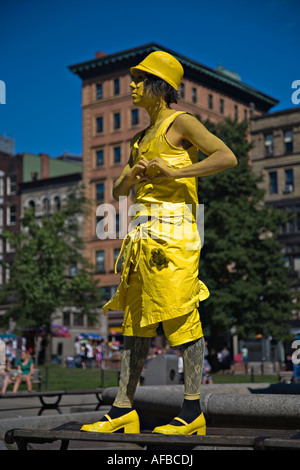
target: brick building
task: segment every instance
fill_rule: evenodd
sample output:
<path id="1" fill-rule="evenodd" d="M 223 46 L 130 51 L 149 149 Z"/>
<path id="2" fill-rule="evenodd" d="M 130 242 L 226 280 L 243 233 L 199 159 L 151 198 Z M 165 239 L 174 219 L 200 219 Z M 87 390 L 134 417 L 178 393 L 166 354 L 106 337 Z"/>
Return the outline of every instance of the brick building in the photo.
<path id="1" fill-rule="evenodd" d="M 18 193 L 18 186 L 22 179 L 22 162 L 20 158 L 0 151 L 0 258 L 2 262 L 0 265 L 0 287 L 8 279 L 9 273 L 9 266 L 12 261 L 13 253 L 8 241 L 3 239 L 2 234 L 4 231 L 9 230 L 14 233 L 18 233 L 20 229 L 20 199 Z"/>
<path id="2" fill-rule="evenodd" d="M 122 241 L 120 238 L 114 239 L 98 240 L 96 233 L 97 218 L 96 207 L 107 202 L 115 207 L 117 214 L 117 227 L 120 217 L 118 203 L 113 200 L 112 193 L 113 182 L 117 179 L 128 160 L 130 152 L 130 141 L 136 133 L 148 126 L 148 115 L 144 109 L 133 106 L 129 85 L 131 81 L 129 69 L 141 61 L 150 53 L 157 50 L 164 50 L 172 54 L 182 63 L 185 72 L 180 91 L 180 102 L 171 106 L 175 109 L 185 110 L 197 115 L 203 122 L 207 119 L 217 122 L 228 116 L 242 120 L 268 112 L 271 107 L 277 104 L 277 100 L 243 83 L 238 75 L 220 66 L 215 70 L 154 43 L 108 55 L 98 51 L 94 59 L 70 66 L 68 68 L 82 80 L 83 181 L 85 185 L 88 198 L 95 201 L 95 210 L 85 221 L 83 232 L 87 248 L 87 257 L 96 267 L 96 277 L 101 285 L 105 300 L 111 297 L 119 282 L 119 274 L 114 274 L 114 264 L 119 252 Z M 121 328 L 122 316 L 116 312 L 111 312 L 108 319 L 110 331 L 120 332 Z"/>
<path id="3" fill-rule="evenodd" d="M 22 187 L 25 192 L 26 183 L 44 186 L 46 179 L 62 176 L 61 177 L 65 178 L 75 173 L 78 174 L 77 179 L 81 179 L 81 167 L 76 163 L 63 161 L 62 156 L 58 159 L 50 158 L 47 154 L 34 155 L 29 153 L 25 153 L 14 155 L 0 151 L 0 258 L 4 264 L 0 264 L 0 286 L 8 280 L 9 272 L 9 266 L 13 260 L 14 252 L 10 246 L 8 241 L 3 238 L 1 234 L 6 230 L 16 233 L 20 232 L 24 201 L 22 198 Z M 45 205 L 48 201 L 47 196 L 45 199 L 37 202 Z M 43 207 L 38 207 L 37 210 L 43 212 Z M 55 203 L 49 199 L 49 200 L 49 204 Z M 67 185 L 66 180 L 63 184 Z"/>
<path id="4" fill-rule="evenodd" d="M 56 158 L 51 158 L 46 154 L 37 155 L 25 153 L 15 155 L 5 153 L 0 151 L 0 258 L 2 262 L 0 266 L 0 287 L 8 281 L 10 266 L 13 260 L 15 252 L 7 240 L 1 236 L 4 231 L 20 232 L 25 208 L 30 207 L 34 208 L 37 220 L 46 214 L 50 214 L 59 209 L 63 203 L 69 188 L 81 182 L 82 178 L 81 156 L 64 154 Z M 72 328 L 73 337 L 69 341 L 67 353 L 73 353 L 74 336 L 89 327 L 87 318 L 62 318 L 60 322 Z M 4 313 L 8 306 L 3 304 L 0 307 L 0 315 Z M 58 339 L 54 338 L 53 342 L 54 350 L 59 343 Z"/>
<path id="5" fill-rule="evenodd" d="M 291 279 L 296 281 L 296 286 L 300 288 L 300 107 L 295 107 L 255 118 L 251 122 L 251 135 L 254 146 L 252 153 L 252 162 L 254 170 L 257 175 L 263 175 L 263 180 L 260 185 L 265 191 L 265 202 L 288 211 L 295 217 L 281 229 L 279 236 L 280 241 L 284 244 L 284 255 Z"/>

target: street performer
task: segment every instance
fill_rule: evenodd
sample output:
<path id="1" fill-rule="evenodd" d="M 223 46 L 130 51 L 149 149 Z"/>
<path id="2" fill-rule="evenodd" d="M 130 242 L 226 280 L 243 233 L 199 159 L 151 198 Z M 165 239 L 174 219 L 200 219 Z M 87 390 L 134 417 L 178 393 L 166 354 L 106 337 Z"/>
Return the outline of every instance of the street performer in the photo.
<path id="1" fill-rule="evenodd" d="M 125 433 L 140 433 L 139 415 L 133 408 L 134 393 L 148 353 L 150 338 L 155 336 L 158 325 L 162 323 L 165 335 L 171 347 L 181 345 L 184 369 L 184 398 L 180 413 L 168 424 L 154 428 L 153 432 L 165 434 L 206 434 L 206 422 L 200 407 L 200 388 L 204 356 L 204 338 L 198 310 L 199 303 L 209 296 L 208 288 L 198 277 L 198 272 L 201 242 L 196 226 L 197 188 L 198 177 L 205 177 L 236 166 L 236 157 L 224 143 L 205 128 L 195 116 L 183 111 L 176 111 L 170 107 L 171 103 L 177 103 L 177 94 L 183 75 L 183 67 L 175 57 L 163 51 L 151 52 L 140 64 L 130 69 L 133 79 L 130 85 L 134 104 L 147 110 L 151 125 L 134 137 L 131 143 L 131 156 L 120 177 L 114 184 L 113 195 L 115 199 L 129 195 L 134 188 L 134 202 L 137 209 L 132 228 L 123 241 L 121 277 L 119 286 L 115 294 L 103 308 L 104 314 L 109 309 L 124 311 L 123 333 L 124 337 L 124 347 L 118 391 L 111 410 L 96 423 L 83 425 L 81 430 L 93 432 L 114 432 L 122 428 Z M 198 148 L 208 157 L 198 162 Z"/>

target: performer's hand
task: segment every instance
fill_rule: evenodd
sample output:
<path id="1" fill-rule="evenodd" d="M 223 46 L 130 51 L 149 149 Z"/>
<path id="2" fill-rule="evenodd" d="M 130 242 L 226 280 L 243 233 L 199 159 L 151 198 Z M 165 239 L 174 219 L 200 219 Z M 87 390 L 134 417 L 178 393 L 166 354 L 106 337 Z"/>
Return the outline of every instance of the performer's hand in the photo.
<path id="1" fill-rule="evenodd" d="M 154 157 L 148 164 L 145 173 L 145 175 L 149 177 L 152 181 L 158 179 L 162 178 L 173 179 L 176 177 L 176 169 L 172 168 L 166 161 L 159 157 Z"/>
<path id="2" fill-rule="evenodd" d="M 130 172 L 128 172 L 128 176 L 130 177 L 131 183 L 133 185 L 138 183 L 142 181 L 146 181 L 146 180 L 150 181 L 150 177 L 149 176 L 145 174 L 145 172 L 149 164 L 149 161 L 145 159 L 142 159 L 131 168 Z"/>

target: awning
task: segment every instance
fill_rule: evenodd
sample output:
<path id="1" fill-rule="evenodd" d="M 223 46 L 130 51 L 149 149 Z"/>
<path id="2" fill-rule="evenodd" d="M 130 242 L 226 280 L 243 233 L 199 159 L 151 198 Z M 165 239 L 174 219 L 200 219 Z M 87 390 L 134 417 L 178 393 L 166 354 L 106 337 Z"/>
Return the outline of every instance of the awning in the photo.
<path id="1" fill-rule="evenodd" d="M 99 340 L 103 340 L 103 337 L 101 335 L 92 333 L 80 333 L 78 336 L 79 339 L 86 339 Z"/>

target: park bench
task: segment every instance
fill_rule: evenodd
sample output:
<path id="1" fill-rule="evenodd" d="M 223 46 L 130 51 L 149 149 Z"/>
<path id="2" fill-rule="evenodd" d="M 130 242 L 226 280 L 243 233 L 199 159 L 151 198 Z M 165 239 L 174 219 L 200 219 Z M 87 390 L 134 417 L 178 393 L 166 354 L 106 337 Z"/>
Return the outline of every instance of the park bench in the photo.
<path id="1" fill-rule="evenodd" d="M 292 379 L 293 373 L 292 371 L 279 371 L 278 374 L 278 379 L 280 383 L 290 383 Z"/>
<path id="2" fill-rule="evenodd" d="M 139 434 L 100 433 L 80 432 L 81 423 L 71 422 L 50 430 L 11 429 L 6 432 L 5 437 L 6 444 L 11 445 L 16 444 L 19 450 L 28 450 L 28 445 L 33 444 L 29 448 L 39 450 L 41 444 L 50 446 L 57 441 L 61 442 L 59 450 L 67 450 L 70 442 L 75 441 L 84 449 L 87 442 L 104 446 L 108 443 L 118 449 L 120 444 L 123 446 L 135 444 L 142 450 L 156 451 L 161 450 L 175 450 L 178 454 L 179 450 L 225 449 L 254 450 L 300 450 L 300 433 L 296 431 L 242 428 L 220 428 L 208 427 L 206 436 L 189 436 L 153 434 L 150 429 L 143 431 Z M 145 454 L 143 461 L 148 461 Z"/>
<path id="3" fill-rule="evenodd" d="M 96 412 L 102 404 L 102 394 L 103 388 L 96 388 L 94 389 L 70 390 L 44 391 L 22 392 L 13 393 L 9 392 L 4 395 L 0 394 L 0 399 L 5 399 L 34 397 L 38 397 L 42 406 L 39 410 L 38 415 L 39 416 L 46 410 L 52 409 L 56 410 L 60 414 L 62 414 L 59 404 L 63 396 L 78 395 L 88 395 L 92 394 L 96 396 L 98 402 L 95 408 Z M 51 400 L 56 399 L 56 401 L 52 402 L 47 401 L 47 398 Z"/>
<path id="4" fill-rule="evenodd" d="M 40 370 L 38 369 L 34 369 L 32 380 L 33 385 L 34 384 L 38 384 L 38 389 L 40 392 L 41 388 L 42 380 L 42 375 Z M 11 369 L 10 374 L 12 375 L 10 376 L 17 375 L 18 372 L 17 369 Z"/>

